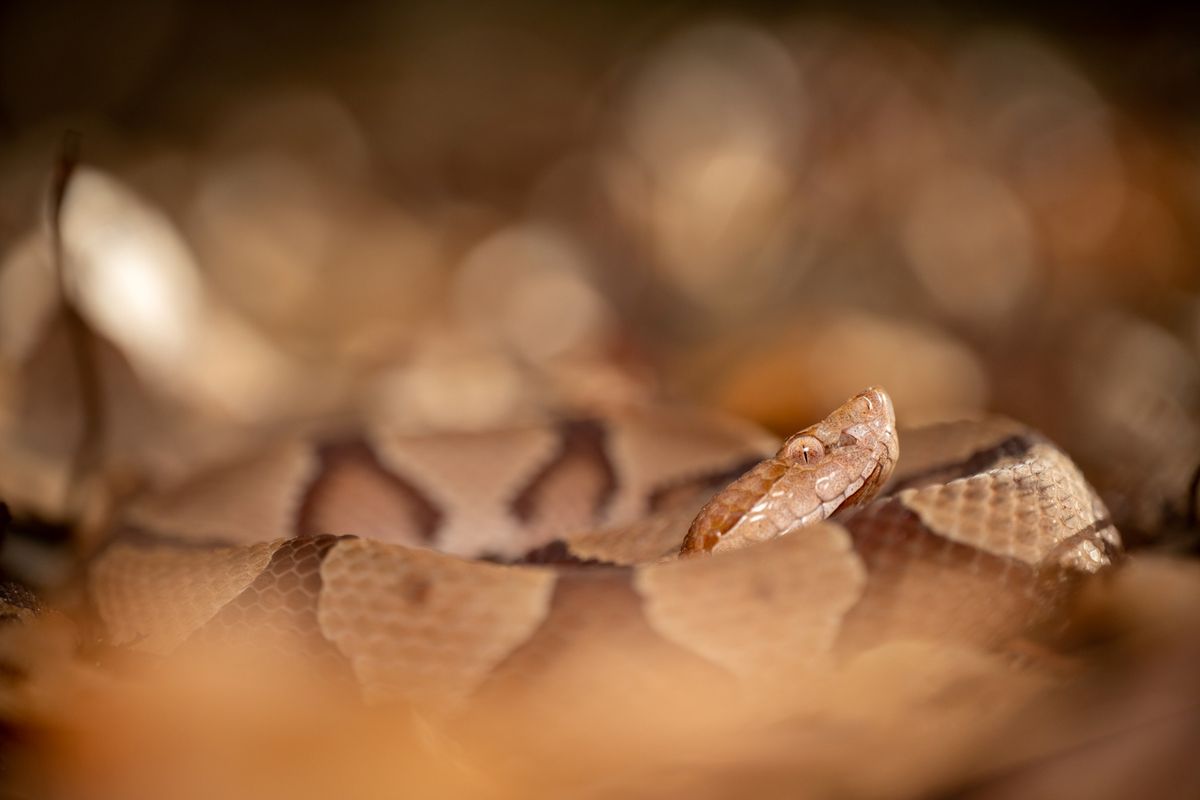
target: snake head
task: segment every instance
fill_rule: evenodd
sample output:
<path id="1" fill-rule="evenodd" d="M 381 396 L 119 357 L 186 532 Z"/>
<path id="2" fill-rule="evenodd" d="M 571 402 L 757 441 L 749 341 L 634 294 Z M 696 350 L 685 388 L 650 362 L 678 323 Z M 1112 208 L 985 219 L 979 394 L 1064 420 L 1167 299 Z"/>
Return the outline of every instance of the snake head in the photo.
<path id="1" fill-rule="evenodd" d="M 681 546 L 680 555 L 744 547 L 825 519 L 840 509 L 859 504 L 873 498 L 892 473 L 899 451 L 892 401 L 885 391 L 875 386 L 851 398 L 822 421 L 802 430 L 785 441 L 776 456 L 762 461 L 715 495 L 695 518 Z"/>
<path id="2" fill-rule="evenodd" d="M 899 455 L 899 448 L 893 403 L 885 390 L 879 387 L 871 387 L 851 398 L 821 421 L 798 432 L 784 442 L 777 457 L 788 463 L 814 463 L 819 460 L 838 457 L 841 452 L 852 451 L 870 454 L 870 458 L 877 462 L 877 466 L 856 497 L 844 503 L 851 506 L 858 500 L 871 497 L 890 476 Z"/>

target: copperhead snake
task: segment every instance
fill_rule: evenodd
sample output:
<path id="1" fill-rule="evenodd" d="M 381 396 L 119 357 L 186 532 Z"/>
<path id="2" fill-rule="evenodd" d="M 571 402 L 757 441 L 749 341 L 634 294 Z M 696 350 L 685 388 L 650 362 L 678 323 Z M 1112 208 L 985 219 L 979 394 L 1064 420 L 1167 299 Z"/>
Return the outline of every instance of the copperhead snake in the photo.
<path id="1" fill-rule="evenodd" d="M 654 408 L 596 419 L 489 432 L 415 436 L 376 431 L 358 438 L 320 443 L 295 441 L 131 503 L 89 571 L 89 591 L 110 641 L 149 653 L 174 654 L 235 640 L 307 655 L 342 668 L 369 699 L 447 708 L 530 685 L 526 694 L 565 684 L 570 665 L 600 659 L 604 677 L 628 691 L 656 691 L 684 674 L 706 674 L 721 682 L 769 686 L 802 669 L 893 641 L 932 640 L 1000 647 L 1052 612 L 1075 576 L 1100 571 L 1118 556 L 1122 545 L 1101 501 L 1069 458 L 1038 433 L 1005 419 L 943 424 L 897 434 L 891 401 L 882 389 L 869 389 L 783 444 L 739 421 Z"/>

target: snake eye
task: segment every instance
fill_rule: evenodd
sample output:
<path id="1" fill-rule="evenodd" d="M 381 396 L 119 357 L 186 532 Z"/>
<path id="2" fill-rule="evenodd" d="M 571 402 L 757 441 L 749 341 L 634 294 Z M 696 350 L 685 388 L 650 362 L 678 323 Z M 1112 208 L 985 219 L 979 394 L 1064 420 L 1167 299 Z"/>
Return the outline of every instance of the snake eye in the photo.
<path id="1" fill-rule="evenodd" d="M 782 455 L 789 458 L 805 463 L 810 463 L 825 455 L 825 449 L 821 442 L 813 436 L 803 435 L 788 440 L 784 445 Z"/>

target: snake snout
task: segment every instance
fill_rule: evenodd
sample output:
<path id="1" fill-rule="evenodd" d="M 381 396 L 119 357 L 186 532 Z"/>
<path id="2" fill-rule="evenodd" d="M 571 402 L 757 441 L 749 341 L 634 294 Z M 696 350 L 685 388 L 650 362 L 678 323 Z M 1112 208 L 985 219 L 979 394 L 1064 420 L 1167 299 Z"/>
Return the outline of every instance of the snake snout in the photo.
<path id="1" fill-rule="evenodd" d="M 882 387 L 873 386 L 860 393 L 856 398 L 866 400 L 866 409 L 874 417 L 885 420 L 894 427 L 895 421 L 894 407 L 889 394 Z"/>

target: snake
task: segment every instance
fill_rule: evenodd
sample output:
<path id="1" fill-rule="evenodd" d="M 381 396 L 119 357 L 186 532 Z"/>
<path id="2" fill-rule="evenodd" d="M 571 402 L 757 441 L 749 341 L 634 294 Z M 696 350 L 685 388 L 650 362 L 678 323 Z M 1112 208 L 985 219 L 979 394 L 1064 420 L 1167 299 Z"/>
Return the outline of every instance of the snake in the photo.
<path id="1" fill-rule="evenodd" d="M 817 665 L 832 665 L 890 643 L 932 641 L 994 650 L 1006 647 L 1055 614 L 1079 579 L 1106 570 L 1122 556 L 1121 538 L 1099 497 L 1067 454 L 1036 431 L 1006 418 L 988 417 L 897 431 L 893 402 L 876 386 L 853 396 L 827 418 L 780 442 L 751 424 L 708 412 L 650 407 L 494 430 L 416 434 L 379 428 L 342 436 L 291 439 L 136 498 L 127 505 L 88 567 L 88 592 L 108 641 L 157 658 L 175 658 L 236 642 L 329 666 L 371 701 L 455 709 L 504 695 L 531 698 L 653 694 L 683 685 L 778 687 Z"/>

